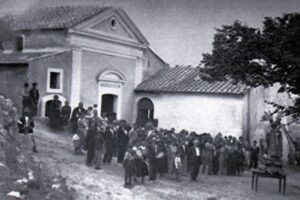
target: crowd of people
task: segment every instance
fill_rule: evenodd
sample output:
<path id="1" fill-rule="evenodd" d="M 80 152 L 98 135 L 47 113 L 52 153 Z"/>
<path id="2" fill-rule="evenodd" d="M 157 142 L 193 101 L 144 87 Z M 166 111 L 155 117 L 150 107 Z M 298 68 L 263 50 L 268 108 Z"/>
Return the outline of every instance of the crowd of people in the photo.
<path id="1" fill-rule="evenodd" d="M 106 116 L 98 116 L 98 110 L 90 106 L 86 111 L 81 103 L 74 110 L 70 119 L 70 123 L 73 132 L 74 154 L 82 154 L 86 151 L 85 165 L 89 166 L 93 166 L 97 169 L 101 169 L 104 164 L 111 164 L 114 155 L 118 163 L 122 163 L 125 170 L 125 187 L 132 187 L 133 181 L 137 181 L 140 177 L 143 184 L 145 176 L 149 176 L 149 181 L 154 182 L 159 177 L 167 176 L 179 182 L 182 175 L 189 175 L 192 181 L 196 181 L 199 172 L 209 175 L 242 175 L 245 168 L 253 167 L 257 168 L 259 149 L 255 140 L 251 146 L 243 137 L 224 136 L 219 132 L 214 138 L 208 133 L 199 134 L 195 132 L 189 132 L 185 130 L 176 133 L 174 129 L 159 129 L 153 126 L 152 121 L 143 126 L 139 126 L 134 123 L 132 127 L 124 120 L 108 120 Z"/>
<path id="2" fill-rule="evenodd" d="M 155 182 L 157 178 L 167 176 L 176 180 L 180 181 L 181 176 L 190 176 L 191 181 L 196 181 L 198 176 L 199 172 L 209 175 L 242 175 L 245 168 L 257 168 L 258 162 L 259 149 L 255 140 L 251 146 L 242 136 L 238 138 L 231 136 L 223 136 L 220 132 L 214 137 L 208 133 L 202 133 L 190 132 L 183 130 L 176 132 L 174 128 L 169 130 L 165 129 L 159 129 L 149 122 L 143 126 L 136 124 L 130 125 L 124 120 L 116 120 L 115 118 L 107 117 L 105 113 L 99 116 L 96 104 L 85 109 L 83 103 L 80 102 L 78 106 L 72 110 L 67 100 L 62 107 L 59 96 L 55 95 L 49 106 L 49 125 L 53 128 L 58 128 L 69 127 L 73 135 L 74 154 L 86 154 L 85 164 L 88 166 L 93 166 L 97 169 L 101 169 L 104 164 L 110 165 L 114 156 L 118 163 L 122 163 L 124 168 L 125 182 L 124 186 L 129 188 L 132 187 L 132 182 L 140 178 L 143 184 L 145 176 L 149 176 L 150 182 Z M 33 133 L 34 124 L 32 118 L 37 112 L 37 106 L 39 94 L 36 88 L 37 84 L 33 83 L 31 89 L 26 82 L 22 93 L 23 99 L 23 113 L 19 127 L 20 132 Z M 34 151 L 36 151 L 35 143 L 33 137 L 34 147 Z"/>

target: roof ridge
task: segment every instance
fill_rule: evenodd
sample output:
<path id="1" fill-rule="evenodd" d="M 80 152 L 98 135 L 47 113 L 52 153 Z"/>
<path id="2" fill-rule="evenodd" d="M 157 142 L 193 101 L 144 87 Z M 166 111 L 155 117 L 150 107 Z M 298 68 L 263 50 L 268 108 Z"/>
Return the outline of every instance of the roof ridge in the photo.
<path id="1" fill-rule="evenodd" d="M 105 6 L 101 7 L 100 5 L 61 5 L 57 6 L 47 6 L 36 8 L 37 7 L 32 7 L 28 9 L 21 11 L 13 11 L 7 12 L 7 14 L 0 17 L 3 22 L 9 23 L 12 29 L 17 30 L 23 30 L 42 29 L 65 28 L 69 28 L 80 23 L 85 20 L 92 18 L 97 15 L 113 7 L 110 6 Z"/>
<path id="2" fill-rule="evenodd" d="M 190 66 L 181 66 L 177 65 L 177 66 L 164 69 L 166 71 L 160 71 L 156 73 L 154 77 L 146 80 L 139 84 L 135 90 L 135 91 L 140 92 L 155 92 L 194 93 L 213 93 L 237 95 L 241 95 L 246 94 L 247 90 L 244 85 L 235 85 L 228 81 L 217 81 L 211 82 L 204 80 L 200 78 L 195 80 L 194 77 L 200 74 L 199 68 Z"/>

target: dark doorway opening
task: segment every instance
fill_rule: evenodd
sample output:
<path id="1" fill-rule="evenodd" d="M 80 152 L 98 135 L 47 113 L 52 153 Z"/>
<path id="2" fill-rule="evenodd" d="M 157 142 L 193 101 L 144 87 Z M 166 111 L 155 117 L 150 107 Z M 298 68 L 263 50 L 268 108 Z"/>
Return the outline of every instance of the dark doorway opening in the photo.
<path id="1" fill-rule="evenodd" d="M 50 117 L 51 109 L 51 104 L 53 101 L 54 100 L 50 100 L 46 102 L 45 109 L 45 115 L 46 117 Z M 61 100 L 60 102 L 59 100 L 60 104 L 62 104 Z"/>
<path id="2" fill-rule="evenodd" d="M 107 95 L 102 95 L 101 113 L 101 117 L 102 116 L 105 114 L 109 120 L 117 119 L 116 118 L 117 106 L 117 102 L 118 96 L 110 94 L 105 94 Z"/>
<path id="3" fill-rule="evenodd" d="M 137 121 L 138 125 L 143 126 L 149 121 L 153 121 L 154 119 L 154 106 L 152 101 L 148 98 L 143 98 L 139 100 L 138 103 L 137 108 L 138 106 Z"/>

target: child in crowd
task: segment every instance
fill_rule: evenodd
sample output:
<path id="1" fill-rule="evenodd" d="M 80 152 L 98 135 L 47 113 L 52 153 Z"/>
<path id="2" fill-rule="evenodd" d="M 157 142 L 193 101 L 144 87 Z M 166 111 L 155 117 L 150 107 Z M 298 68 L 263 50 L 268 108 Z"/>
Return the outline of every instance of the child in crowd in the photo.
<path id="1" fill-rule="evenodd" d="M 124 182 L 125 180 L 124 187 L 127 188 L 131 188 L 132 186 L 132 178 L 134 175 L 134 158 L 133 153 L 132 146 L 128 146 L 128 147 L 123 160 L 123 165 L 125 173 L 124 174 Z"/>
<path id="2" fill-rule="evenodd" d="M 74 150 L 74 154 L 77 155 L 78 155 L 82 154 L 81 147 L 81 142 L 80 138 L 77 133 L 75 133 L 72 138 Z"/>

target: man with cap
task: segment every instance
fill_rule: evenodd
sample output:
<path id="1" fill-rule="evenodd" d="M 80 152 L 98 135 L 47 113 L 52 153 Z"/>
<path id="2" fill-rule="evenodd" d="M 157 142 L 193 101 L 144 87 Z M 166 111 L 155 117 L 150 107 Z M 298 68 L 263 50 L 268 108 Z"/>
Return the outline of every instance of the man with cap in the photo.
<path id="1" fill-rule="evenodd" d="M 37 87 L 37 83 L 35 81 L 33 84 L 32 82 L 32 87 L 29 92 L 29 95 L 32 102 L 32 114 L 33 116 L 37 115 L 38 106 L 39 98 L 39 92 L 37 88 L 35 87 Z"/>

